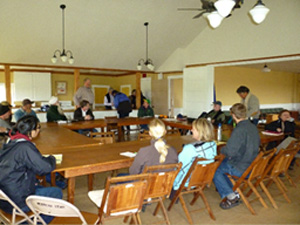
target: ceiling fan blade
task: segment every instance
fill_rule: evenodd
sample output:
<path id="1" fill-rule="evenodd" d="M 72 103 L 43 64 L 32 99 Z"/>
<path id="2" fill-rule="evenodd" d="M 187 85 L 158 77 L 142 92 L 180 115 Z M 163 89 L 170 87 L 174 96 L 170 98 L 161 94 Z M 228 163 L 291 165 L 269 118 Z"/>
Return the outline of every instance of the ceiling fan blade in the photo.
<path id="1" fill-rule="evenodd" d="M 214 6 L 214 2 L 212 2 L 208 0 L 201 0 L 202 4 L 202 9 L 212 9 Z"/>
<path id="2" fill-rule="evenodd" d="M 179 8 L 176 10 L 183 11 L 201 11 L 204 9 L 198 8 Z"/>
<path id="3" fill-rule="evenodd" d="M 208 12 L 206 11 L 204 11 L 200 13 L 193 17 L 193 19 L 196 19 L 200 17 L 204 14 Z"/>

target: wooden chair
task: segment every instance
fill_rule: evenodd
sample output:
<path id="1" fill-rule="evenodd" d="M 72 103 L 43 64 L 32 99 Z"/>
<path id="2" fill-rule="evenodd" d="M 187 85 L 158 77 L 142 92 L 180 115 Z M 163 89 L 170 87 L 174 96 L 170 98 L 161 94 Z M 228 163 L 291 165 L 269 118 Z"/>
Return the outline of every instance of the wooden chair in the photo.
<path id="1" fill-rule="evenodd" d="M 96 204 L 99 209 L 99 219 L 97 224 L 102 223 L 104 220 L 112 218 L 132 216 L 133 222 L 136 224 L 141 224 L 139 213 L 141 211 L 143 203 L 147 189 L 149 178 L 149 174 L 139 174 L 141 175 L 136 175 L 120 177 L 108 178 L 104 190 L 92 191 L 88 193 L 90 199 Z"/>
<path id="2" fill-rule="evenodd" d="M 168 129 L 166 132 L 166 136 L 181 136 L 181 135 L 178 129 Z"/>
<path id="3" fill-rule="evenodd" d="M 114 132 L 91 132 L 89 136 L 95 140 L 97 140 L 101 143 L 106 144 L 110 144 L 115 142 L 115 136 Z"/>
<path id="4" fill-rule="evenodd" d="M 291 149 L 283 150 L 283 149 L 279 151 L 279 152 L 274 158 L 268 166 L 265 172 L 265 177 L 262 182 L 268 182 L 266 185 L 267 188 L 274 182 L 281 193 L 289 204 L 291 201 L 287 195 L 286 192 L 287 192 L 287 188 L 286 187 L 279 177 L 280 174 L 284 174 L 287 175 L 287 173 L 286 173 L 291 162 L 298 150 L 297 148 L 293 148 Z M 278 206 L 272 202 L 272 203 L 275 209 Z"/>
<path id="5" fill-rule="evenodd" d="M 179 188 L 176 192 L 174 197 L 171 202 L 168 208 L 169 212 L 178 198 L 179 198 L 181 204 L 187 217 L 189 224 L 193 224 L 192 219 L 182 196 L 185 194 L 194 193 L 194 197 L 190 204 L 192 206 L 201 195 L 201 197 L 210 216 L 215 221 L 215 217 L 209 204 L 203 192 L 203 190 L 211 185 L 215 172 L 223 160 L 225 155 L 215 156 L 215 162 L 208 164 L 198 164 L 202 162 L 200 161 L 204 161 L 207 159 L 200 158 L 196 158 L 190 168 L 188 172 L 182 182 Z M 189 178 L 189 183 L 187 187 L 184 186 Z M 195 212 L 200 210 L 192 210 Z"/>
<path id="6" fill-rule="evenodd" d="M 115 133 L 118 132 L 118 127 L 116 121 L 119 118 L 116 116 L 111 116 L 109 117 L 105 117 L 105 119 L 107 123 L 107 132 L 110 132 L 111 131 Z"/>
<path id="7" fill-rule="evenodd" d="M 170 221 L 168 217 L 167 212 L 164 206 L 163 202 L 165 198 L 168 198 L 172 189 L 174 181 L 182 166 L 182 162 L 177 164 L 160 165 L 154 166 L 146 166 L 144 169 L 143 173 L 149 173 L 150 175 L 149 183 L 145 197 L 144 204 L 153 203 L 157 202 L 157 206 L 153 214 L 155 217 L 157 214 L 159 209 L 161 208 L 165 219 L 163 222 L 170 224 Z"/>
<path id="8" fill-rule="evenodd" d="M 97 221 L 98 217 L 96 214 L 81 212 L 73 205 L 65 200 L 47 197 L 39 196 L 32 195 L 32 196 L 27 197 L 26 202 L 28 206 L 34 214 L 34 224 L 42 223 L 43 225 L 47 225 L 47 224 L 40 215 L 54 216 L 55 218 L 49 224 L 83 224 L 85 225 L 89 224 L 93 224 Z"/>
<path id="9" fill-rule="evenodd" d="M 151 140 L 151 137 L 148 130 L 147 132 L 146 129 L 143 133 L 139 133 L 138 136 L 138 140 Z"/>
<path id="10" fill-rule="evenodd" d="M 7 213 L 2 210 L 0 210 L 0 222 L 4 224 L 20 224 L 26 222 L 30 223 L 28 224 L 33 224 L 33 219 L 32 221 L 33 215 L 33 213 L 26 213 L 21 210 L 1 189 L 0 191 L 0 200 L 6 201 L 7 202 L 13 207 L 12 214 Z"/>
<path id="11" fill-rule="evenodd" d="M 234 190 L 237 190 L 249 211 L 254 215 L 256 214 L 250 203 L 250 202 L 254 201 L 258 199 L 265 208 L 269 208 L 268 207 L 264 200 L 256 188 L 259 185 L 266 194 L 270 200 L 273 205 L 274 200 L 272 198 L 270 194 L 265 186 L 262 181 L 265 175 L 265 171 L 268 164 L 271 159 L 275 153 L 277 149 L 273 149 L 265 153 L 261 152 L 249 167 L 252 168 L 251 170 L 248 168 L 241 177 L 238 177 L 227 174 L 227 175 L 234 186 Z M 250 201 L 247 199 L 253 192 L 256 196 L 256 198 Z M 250 189 L 246 195 L 244 195 L 244 193 L 249 186 Z M 249 177 L 247 177 L 248 175 L 249 174 Z"/>

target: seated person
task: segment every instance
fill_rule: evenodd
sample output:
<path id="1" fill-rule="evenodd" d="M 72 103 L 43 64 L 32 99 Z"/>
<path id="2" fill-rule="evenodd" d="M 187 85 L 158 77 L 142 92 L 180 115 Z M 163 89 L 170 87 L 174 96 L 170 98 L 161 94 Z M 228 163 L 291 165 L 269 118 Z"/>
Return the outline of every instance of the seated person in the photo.
<path id="1" fill-rule="evenodd" d="M 143 172 L 145 166 L 161 165 L 166 164 L 170 164 L 177 163 L 178 161 L 177 151 L 172 147 L 167 145 L 163 139 L 163 137 L 166 133 L 166 129 L 164 123 L 158 119 L 153 119 L 149 124 L 149 133 L 152 138 L 150 146 L 144 147 L 140 149 L 135 157 L 134 161 L 129 169 L 130 175 L 139 174 Z"/>
<path id="2" fill-rule="evenodd" d="M 230 111 L 233 118 L 237 125 L 234 129 L 225 147 L 221 148 L 221 153 L 225 155 L 225 158 L 217 170 L 214 176 L 213 180 L 217 190 L 222 199 L 226 198 L 225 201 L 221 201 L 220 206 L 223 209 L 229 209 L 236 206 L 240 204 L 240 197 L 237 193 L 232 190 L 233 186 L 226 174 L 234 175 L 235 176 L 240 177 L 244 172 L 250 165 L 257 156 L 259 151 L 260 141 L 259 133 L 257 127 L 251 121 L 247 119 L 247 110 L 244 104 L 240 103 L 236 103 L 231 107 Z"/>
<path id="3" fill-rule="evenodd" d="M 201 118 L 210 118 L 211 121 L 213 125 L 217 126 L 221 123 L 222 125 L 225 121 L 226 117 L 224 113 L 221 109 L 222 105 L 222 102 L 220 101 L 217 101 L 213 102 L 213 110 L 212 110 L 209 112 L 208 113 L 204 112 L 198 117 Z"/>
<path id="4" fill-rule="evenodd" d="M 49 104 L 50 106 L 47 112 L 47 122 L 55 122 L 61 120 L 62 120 L 66 121 L 67 119 L 62 110 L 60 106 L 60 104 L 57 97 L 53 96 L 52 96 L 49 101 Z"/>
<path id="5" fill-rule="evenodd" d="M 150 106 L 150 100 L 146 99 L 144 99 L 143 105 L 139 108 L 138 113 L 138 117 L 154 117 L 154 113 L 153 109 Z M 142 124 L 141 126 L 140 124 L 141 129 L 145 130 L 149 130 L 149 129 L 147 124 Z"/>
<path id="6" fill-rule="evenodd" d="M 11 127 L 15 125 L 15 122 L 12 122 L 12 118 L 13 116 L 11 112 L 10 115 L 5 121 L 7 121 L 7 122 Z M 11 111 L 12 109 L 12 105 L 7 101 L 2 101 L 0 104 L 4 106 L 8 106 Z"/>
<path id="7" fill-rule="evenodd" d="M 8 105 L 4 105 L 0 104 L 0 127 L 3 127 L 7 129 L 12 129 L 12 127 L 9 123 L 8 120 L 10 118 L 11 114 L 11 110 L 9 106 Z"/>
<path id="8" fill-rule="evenodd" d="M 37 117 L 36 113 L 32 109 L 32 104 L 35 102 L 28 100 L 30 99 L 24 99 L 22 102 L 22 107 L 15 112 L 14 115 L 16 121 L 17 121 L 21 118 L 26 115 L 31 115 Z"/>
<path id="9" fill-rule="evenodd" d="M 4 191 L 24 212 L 29 212 L 30 210 L 26 204 L 25 200 L 30 195 L 37 195 L 57 198 L 62 199 L 62 190 L 56 187 L 42 187 L 36 185 L 36 175 L 44 175 L 54 170 L 56 166 L 56 162 L 55 157 L 51 156 L 47 157 L 43 157 L 31 140 L 37 137 L 40 131 L 40 124 L 36 117 L 28 115 L 21 118 L 14 127 L 11 133 L 9 142 L 3 146 L 3 148 L 0 152 L 0 189 Z M 12 207 L 7 201 L 0 201 L 0 208 L 8 213 L 12 213 Z M 45 222 L 49 223 L 54 217 L 44 216 Z"/>
<path id="10" fill-rule="evenodd" d="M 114 96 L 112 95 L 113 89 L 114 88 L 109 88 L 109 90 L 107 94 L 105 95 L 104 100 L 105 109 L 111 110 L 113 105 L 114 100 Z"/>
<path id="11" fill-rule="evenodd" d="M 217 155 L 217 146 L 214 140 L 214 129 L 212 125 L 208 120 L 204 118 L 196 119 L 192 124 L 192 131 L 195 142 L 188 144 L 184 146 L 182 152 L 178 155 L 179 162 L 182 162 L 182 167 L 175 180 L 173 186 L 173 190 L 178 190 L 184 178 L 191 166 L 193 162 L 196 157 L 209 159 L 211 159 L 200 163 L 207 164 L 213 162 L 214 157 Z M 184 186 L 188 186 L 188 182 Z M 174 192 L 171 193 L 175 194 Z"/>
<path id="12" fill-rule="evenodd" d="M 74 120 L 82 121 L 85 120 L 94 120 L 94 116 L 91 110 L 90 109 L 90 105 L 88 101 L 86 100 L 84 100 L 80 102 L 80 107 L 75 110 L 74 113 Z"/>

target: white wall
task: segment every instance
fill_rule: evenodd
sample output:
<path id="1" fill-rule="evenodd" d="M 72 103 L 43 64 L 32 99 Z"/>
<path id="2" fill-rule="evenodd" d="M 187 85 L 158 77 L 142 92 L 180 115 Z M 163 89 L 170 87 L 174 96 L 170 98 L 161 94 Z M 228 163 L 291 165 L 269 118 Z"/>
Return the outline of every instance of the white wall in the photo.
<path id="1" fill-rule="evenodd" d="M 183 72 L 183 105 L 184 115 L 191 117 L 197 118 L 203 111 L 207 111 L 211 110 L 211 105 L 213 101 L 213 92 L 214 76 L 214 72 L 213 67 L 209 66 L 204 67 L 185 68 Z"/>

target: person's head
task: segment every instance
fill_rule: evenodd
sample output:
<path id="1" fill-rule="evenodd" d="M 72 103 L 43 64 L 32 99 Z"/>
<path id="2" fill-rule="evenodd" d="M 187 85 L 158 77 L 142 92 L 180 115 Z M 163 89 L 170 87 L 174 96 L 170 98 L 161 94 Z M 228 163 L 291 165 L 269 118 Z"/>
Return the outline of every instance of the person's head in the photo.
<path id="1" fill-rule="evenodd" d="M 108 93 L 112 95 L 112 92 L 115 90 L 113 88 L 109 88 L 109 89 Z"/>
<path id="2" fill-rule="evenodd" d="M 247 115 L 247 110 L 245 105 L 240 103 L 238 103 L 234 104 L 230 109 L 230 112 L 233 118 L 236 122 L 238 122 L 242 120 L 246 119 Z"/>
<path id="3" fill-rule="evenodd" d="M 58 98 L 56 96 L 52 96 L 49 101 L 49 105 L 57 105 L 58 107 L 59 103 Z"/>
<path id="4" fill-rule="evenodd" d="M 31 115 L 27 115 L 18 120 L 18 121 L 15 125 L 12 131 L 12 134 L 16 134 L 17 132 L 24 135 L 28 136 L 31 140 L 32 139 L 38 136 L 41 127 L 40 126 L 39 121 L 36 117 Z"/>
<path id="5" fill-rule="evenodd" d="M 237 89 L 236 93 L 237 92 L 241 98 L 245 99 L 250 91 L 249 88 L 248 88 L 245 86 L 241 86 Z"/>
<path id="6" fill-rule="evenodd" d="M 157 119 L 153 119 L 149 124 L 149 133 L 152 138 L 156 140 L 154 146 L 159 153 L 160 153 L 160 157 L 159 159 L 160 163 L 164 163 L 166 159 L 166 157 L 168 153 L 168 147 L 164 141 L 163 142 L 162 137 L 166 134 L 166 130 L 165 125 L 161 120 Z"/>
<path id="7" fill-rule="evenodd" d="M 11 110 L 12 106 L 8 101 L 2 101 L 0 104 L 6 106 L 8 106 Z"/>
<path id="8" fill-rule="evenodd" d="M 204 118 L 200 118 L 192 122 L 192 128 L 193 138 L 199 141 L 208 142 L 210 142 L 214 140 L 214 128 L 211 122 Z"/>
<path id="9" fill-rule="evenodd" d="M 143 104 L 144 108 L 148 109 L 146 108 L 148 108 L 150 104 L 150 100 L 146 99 L 144 99 Z"/>
<path id="10" fill-rule="evenodd" d="M 89 110 L 90 107 L 90 103 L 86 100 L 84 100 L 80 102 L 80 107 L 83 108 L 81 109 L 85 111 Z"/>
<path id="11" fill-rule="evenodd" d="M 279 114 L 279 116 L 278 116 L 280 120 L 284 122 L 290 120 L 291 116 L 289 111 L 287 110 L 282 110 Z"/>
<path id="12" fill-rule="evenodd" d="M 4 105 L 0 104 L 0 118 L 4 120 L 6 120 L 10 118 L 11 114 L 11 109 L 8 105 Z"/>
<path id="13" fill-rule="evenodd" d="M 84 86 L 88 88 L 92 87 L 91 86 L 91 80 L 89 78 L 85 78 L 84 81 Z"/>
<path id="14" fill-rule="evenodd" d="M 113 90 L 112 93 L 113 96 L 117 95 L 118 91 L 117 90 Z"/>
<path id="15" fill-rule="evenodd" d="M 24 99 L 22 102 L 22 108 L 26 111 L 27 111 L 31 110 L 32 106 L 32 105 L 34 102 L 29 99 Z"/>
<path id="16" fill-rule="evenodd" d="M 136 96 L 136 89 L 133 89 L 131 93 L 133 96 Z"/>
<path id="17" fill-rule="evenodd" d="M 213 102 L 213 107 L 214 111 L 220 111 L 222 106 L 222 102 L 220 101 L 217 101 Z"/>

